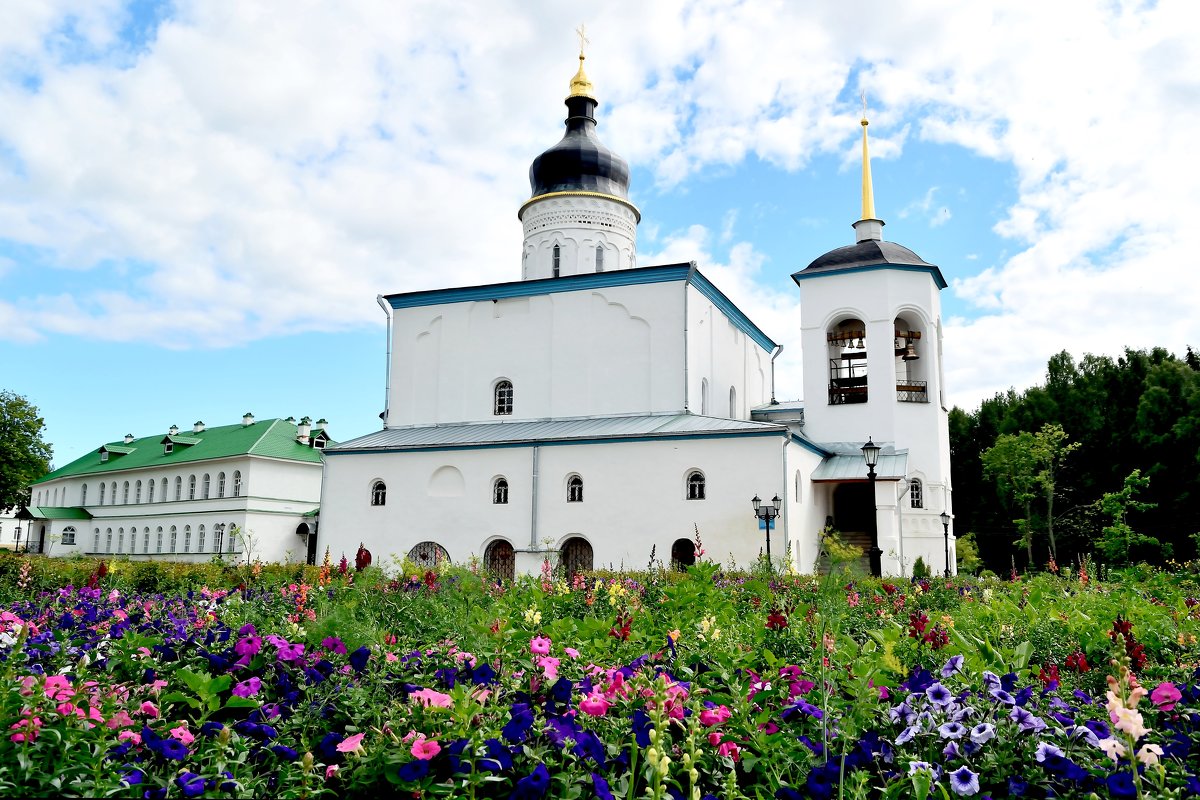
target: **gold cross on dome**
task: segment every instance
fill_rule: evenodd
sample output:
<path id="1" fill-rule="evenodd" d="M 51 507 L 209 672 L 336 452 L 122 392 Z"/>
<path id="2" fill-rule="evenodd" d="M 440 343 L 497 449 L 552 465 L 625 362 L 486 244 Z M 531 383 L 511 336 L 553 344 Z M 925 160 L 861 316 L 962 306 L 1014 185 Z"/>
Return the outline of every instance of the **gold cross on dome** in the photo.
<path id="1" fill-rule="evenodd" d="M 582 23 L 575 31 L 579 37 L 580 43 L 580 55 L 584 56 L 585 45 L 590 43 L 590 41 L 586 36 L 585 24 Z"/>
<path id="2" fill-rule="evenodd" d="M 862 115 L 863 119 L 867 119 L 867 99 L 865 89 L 860 94 L 862 106 Z"/>

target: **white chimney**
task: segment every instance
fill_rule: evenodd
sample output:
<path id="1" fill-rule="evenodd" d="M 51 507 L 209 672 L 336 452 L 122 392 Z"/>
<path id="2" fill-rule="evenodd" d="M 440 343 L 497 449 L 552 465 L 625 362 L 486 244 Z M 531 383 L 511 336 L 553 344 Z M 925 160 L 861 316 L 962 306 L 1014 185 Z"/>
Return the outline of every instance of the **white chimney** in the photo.
<path id="1" fill-rule="evenodd" d="M 297 440 L 303 444 L 308 444 L 311 428 L 311 418 L 305 415 L 300 421 L 297 427 Z"/>
<path id="2" fill-rule="evenodd" d="M 134 437 L 131 433 L 127 433 L 124 437 L 124 443 L 127 445 L 131 443 L 134 439 Z"/>
<path id="3" fill-rule="evenodd" d="M 320 431 L 326 431 L 329 423 L 325 418 L 320 418 L 315 424 L 315 428 Z"/>
<path id="4" fill-rule="evenodd" d="M 254 417 L 252 413 L 248 412 L 243 415 L 242 422 L 243 426 L 248 426 L 254 424 Z"/>
<path id="5" fill-rule="evenodd" d="M 205 431 L 205 424 L 201 421 L 196 421 L 193 426 L 193 433 L 199 433 Z"/>
<path id="6" fill-rule="evenodd" d="M 172 436 L 177 435 L 179 431 L 178 426 L 172 425 L 169 429 L 168 433 Z"/>

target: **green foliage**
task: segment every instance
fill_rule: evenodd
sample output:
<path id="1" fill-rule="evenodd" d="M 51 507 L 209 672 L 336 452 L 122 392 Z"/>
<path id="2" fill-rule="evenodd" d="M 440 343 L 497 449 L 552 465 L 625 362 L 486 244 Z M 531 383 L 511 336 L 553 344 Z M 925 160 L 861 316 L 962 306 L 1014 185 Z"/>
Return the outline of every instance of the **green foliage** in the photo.
<path id="1" fill-rule="evenodd" d="M 29 505 L 30 496 L 29 485 L 49 471 L 52 448 L 43 438 L 45 425 L 36 407 L 28 402 L 26 398 L 6 390 L 0 390 L 0 512 L 16 507 Z"/>
<path id="2" fill-rule="evenodd" d="M 1134 498 L 1150 484 L 1149 478 L 1142 476 L 1141 470 L 1135 470 L 1126 477 L 1121 490 L 1104 494 L 1099 503 L 1100 510 L 1113 521 L 1102 529 L 1102 535 L 1096 542 L 1097 551 L 1108 561 L 1128 565 L 1136 552 L 1149 553 L 1154 556 L 1170 556 L 1171 545 L 1160 542 L 1157 538 L 1136 532 L 1128 521 L 1129 512 L 1143 512 L 1153 508 L 1156 504 L 1141 502 Z"/>
<path id="3" fill-rule="evenodd" d="M 970 532 L 956 537 L 955 544 L 956 561 L 958 573 L 961 575 L 978 573 L 983 563 L 979 556 L 979 552 L 974 533 Z"/>
<path id="4" fill-rule="evenodd" d="M 977 533 L 981 560 L 994 571 L 1007 574 L 1012 553 L 1009 543 L 1017 539 L 1029 565 L 1041 561 L 1038 539 L 1043 538 L 1061 565 L 1091 551 L 1111 517 L 1100 512 L 1098 502 L 1105 493 L 1120 492 L 1125 477 L 1136 469 L 1152 482 L 1138 499 L 1156 505 L 1137 514 L 1137 526 L 1186 559 L 1200 550 L 1190 536 L 1200 529 L 1200 471 L 1195 467 L 1200 450 L 1200 360 L 1190 350 L 1183 360 L 1160 348 L 1144 350 L 1128 349 L 1118 358 L 1088 354 L 1077 360 L 1064 351 L 1048 360 L 1045 383 L 1018 393 L 1013 389 L 984 401 L 973 413 L 953 408 L 949 415 L 953 479 L 956 495 L 972 502 L 956 502 L 956 526 Z M 1050 456 L 1058 456 L 1051 472 L 1035 468 L 1037 434 L 1057 425 L 1065 438 L 1047 441 Z M 1161 562 L 1166 554 L 1149 543 L 1133 556 Z M 1011 451 L 992 455 L 989 465 L 983 457 L 991 448 L 1008 444 Z"/>
<path id="5" fill-rule="evenodd" d="M 913 577 L 917 579 L 922 579 L 929 578 L 932 574 L 931 569 L 921 556 L 918 556 L 913 565 Z"/>

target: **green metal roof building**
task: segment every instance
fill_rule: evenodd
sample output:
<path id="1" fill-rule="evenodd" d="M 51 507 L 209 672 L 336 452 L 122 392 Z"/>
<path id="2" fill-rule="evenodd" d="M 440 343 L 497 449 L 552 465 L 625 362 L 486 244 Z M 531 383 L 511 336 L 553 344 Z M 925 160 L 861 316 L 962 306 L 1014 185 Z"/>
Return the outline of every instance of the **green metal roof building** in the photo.
<path id="1" fill-rule="evenodd" d="M 215 556 L 283 561 L 311 559 L 320 497 L 323 449 L 331 442 L 322 420 L 314 427 L 309 418 L 256 420 L 247 413 L 239 424 L 210 427 L 198 421 L 186 433 L 174 426 L 164 433 L 140 437 L 126 435 L 50 472 L 31 486 L 32 506 L 17 513 L 17 519 L 27 526 L 28 550 L 56 556 L 76 554 L 205 561 Z"/>

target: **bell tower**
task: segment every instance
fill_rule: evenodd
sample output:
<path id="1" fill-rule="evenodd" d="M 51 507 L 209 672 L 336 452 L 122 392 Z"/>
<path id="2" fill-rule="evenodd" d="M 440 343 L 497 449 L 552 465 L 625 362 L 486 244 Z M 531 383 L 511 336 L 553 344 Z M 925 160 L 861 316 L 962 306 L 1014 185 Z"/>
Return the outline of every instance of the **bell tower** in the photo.
<path id="1" fill-rule="evenodd" d="M 940 270 L 906 247 L 882 239 L 883 220 L 876 217 L 864 100 L 862 127 L 862 210 L 854 226 L 856 243 L 826 253 L 792 276 L 800 288 L 806 436 L 817 442 L 861 443 L 870 440 L 907 453 L 904 479 L 910 492 L 901 497 L 882 488 L 878 489 L 879 545 L 884 551 L 885 572 L 901 574 L 912 565 L 886 564 L 891 540 L 894 552 L 904 553 L 904 541 L 926 529 L 935 534 L 940 547 L 943 530 L 938 514 L 951 508 L 948 408 L 944 388 L 940 291 L 948 286 Z"/>
<path id="2" fill-rule="evenodd" d="M 522 279 L 527 280 L 626 269 L 636 266 L 636 229 L 641 213 L 628 199 L 629 167 L 626 161 L 603 145 L 597 137 L 595 111 L 598 105 L 593 86 L 584 71 L 584 45 L 587 40 L 581 27 L 579 67 L 571 82 L 565 103 L 568 111 L 563 139 L 534 159 L 529 171 L 531 196 L 517 213 L 523 225 Z"/>

